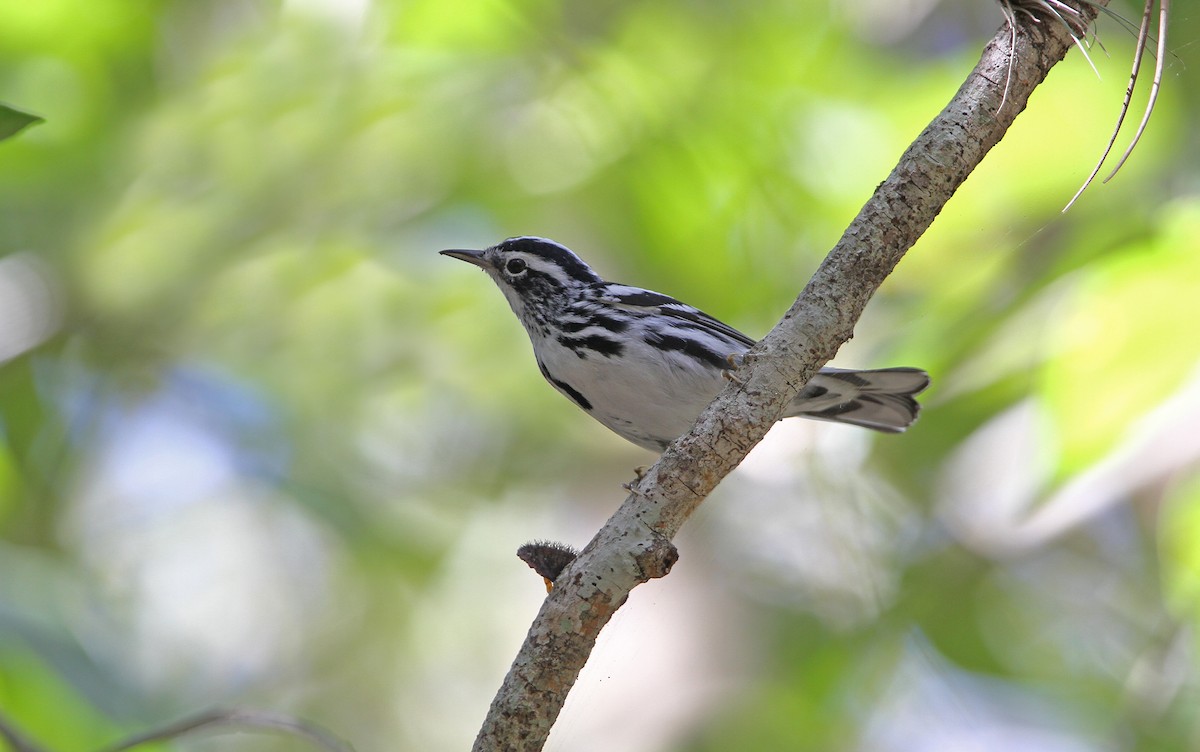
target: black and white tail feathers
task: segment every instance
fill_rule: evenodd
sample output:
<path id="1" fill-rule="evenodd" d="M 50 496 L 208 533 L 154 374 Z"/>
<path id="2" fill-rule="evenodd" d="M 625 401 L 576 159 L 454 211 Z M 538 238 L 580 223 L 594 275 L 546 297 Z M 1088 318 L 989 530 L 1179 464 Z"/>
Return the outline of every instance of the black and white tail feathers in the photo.
<path id="1" fill-rule="evenodd" d="M 813 378 L 792 403 L 787 416 L 797 416 L 854 425 L 890 433 L 904 432 L 918 416 L 920 406 L 914 397 L 929 385 L 929 376 L 925 371 L 907 366 L 874 370 L 850 370 L 825 367 Z"/>

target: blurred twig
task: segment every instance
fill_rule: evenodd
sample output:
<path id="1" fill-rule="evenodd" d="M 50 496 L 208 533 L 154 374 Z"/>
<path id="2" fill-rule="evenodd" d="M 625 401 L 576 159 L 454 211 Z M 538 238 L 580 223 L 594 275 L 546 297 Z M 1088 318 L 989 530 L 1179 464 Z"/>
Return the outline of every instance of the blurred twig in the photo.
<path id="1" fill-rule="evenodd" d="M 36 744 L 27 738 L 20 732 L 0 713 L 0 736 L 8 743 L 9 747 L 12 752 L 49 752 L 43 747 Z"/>
<path id="2" fill-rule="evenodd" d="M 992 147 L 999 142 L 1036 87 L 1073 44 L 1073 32 L 1064 25 L 1039 23 L 1027 14 L 1015 14 L 1015 27 L 1002 27 L 984 50 L 980 61 L 949 104 L 918 137 L 858 215 L 779 324 L 750 353 L 738 383 L 730 383 L 700 417 L 691 431 L 676 441 L 632 488 L 628 498 L 573 563 L 558 577 L 489 710 L 474 746 L 474 750 L 540 750 L 599 633 L 636 585 L 669 570 L 670 539 L 717 484 L 759 442 L 804 384 L 849 338 L 870 297 Z M 1094 6 L 1071 5 L 1086 25 L 1096 16 Z"/>
<path id="3" fill-rule="evenodd" d="M 1145 0 L 1143 15 L 1139 27 L 1132 70 L 1117 121 L 1108 143 L 1091 173 L 1062 211 L 1067 211 L 1094 180 L 1110 154 L 1128 112 L 1148 42 L 1150 25 L 1155 0 Z M 1153 113 L 1160 88 L 1165 57 L 1167 52 L 1166 44 L 1169 14 L 1169 0 L 1160 0 L 1159 27 L 1155 68 L 1149 96 L 1142 119 L 1132 140 L 1116 165 L 1103 182 L 1107 182 L 1113 178 L 1125 163 L 1140 140 Z"/>
<path id="4" fill-rule="evenodd" d="M 98 752 L 120 752 L 151 742 L 174 739 L 193 732 L 219 727 L 229 726 L 259 730 L 281 731 L 308 740 L 316 747 L 333 752 L 353 752 L 350 745 L 317 726 L 284 714 L 264 711 L 241 709 L 213 709 L 150 731 L 130 737 L 103 748 Z"/>
<path id="5" fill-rule="evenodd" d="M 284 714 L 265 711 L 232 708 L 208 710 L 152 730 L 129 737 L 102 748 L 97 752 L 122 752 L 148 743 L 175 739 L 194 732 L 228 726 L 257 730 L 279 731 L 309 740 L 315 747 L 331 752 L 354 752 L 350 745 L 318 726 Z M 7 741 L 11 752 L 50 752 L 47 748 L 34 743 L 17 730 L 6 718 L 0 715 L 0 737 Z"/>

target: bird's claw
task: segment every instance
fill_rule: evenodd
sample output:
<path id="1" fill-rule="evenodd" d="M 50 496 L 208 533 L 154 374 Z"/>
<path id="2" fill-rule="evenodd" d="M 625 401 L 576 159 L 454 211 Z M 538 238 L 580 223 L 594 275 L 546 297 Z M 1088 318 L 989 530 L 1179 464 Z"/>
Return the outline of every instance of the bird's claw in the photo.
<path id="1" fill-rule="evenodd" d="M 636 477 L 634 481 L 622 483 L 622 488 L 632 494 L 638 495 L 642 495 L 642 493 L 636 486 L 646 475 L 648 469 L 647 466 L 639 466 L 634 468 L 634 472 Z"/>
<path id="2" fill-rule="evenodd" d="M 728 369 L 722 371 L 722 376 L 727 380 L 740 385 L 744 385 L 744 380 L 733 373 L 746 364 L 746 359 L 744 355 L 739 353 L 732 353 L 726 356 L 726 361 L 729 367 Z"/>

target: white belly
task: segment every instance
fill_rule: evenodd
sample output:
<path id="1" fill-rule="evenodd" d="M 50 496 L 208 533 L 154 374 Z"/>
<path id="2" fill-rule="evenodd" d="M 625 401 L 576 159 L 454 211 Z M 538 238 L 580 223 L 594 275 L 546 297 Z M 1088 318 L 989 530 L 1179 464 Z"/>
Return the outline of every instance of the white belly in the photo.
<path id="1" fill-rule="evenodd" d="M 583 358 L 548 337 L 535 343 L 535 352 L 550 383 L 600 422 L 631 442 L 659 453 L 669 442 L 689 429 L 699 414 L 725 384 L 718 370 L 698 365 L 680 353 L 659 351 L 646 347 L 629 348 L 619 357 L 610 357 L 590 352 Z M 574 395 L 563 387 L 564 383 L 574 391 Z"/>

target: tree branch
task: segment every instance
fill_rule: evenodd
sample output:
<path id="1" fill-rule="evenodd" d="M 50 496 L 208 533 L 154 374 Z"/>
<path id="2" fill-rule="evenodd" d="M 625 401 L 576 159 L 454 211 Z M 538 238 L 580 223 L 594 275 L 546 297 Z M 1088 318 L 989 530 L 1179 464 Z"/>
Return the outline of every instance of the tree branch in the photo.
<path id="1" fill-rule="evenodd" d="M 948 105 L 919 136 L 857 216 L 778 325 L 747 356 L 745 366 L 699 418 L 692 430 L 672 444 L 646 475 L 631 488 L 631 494 L 569 568 L 558 577 L 498 693 L 474 745 L 474 750 L 540 750 L 601 630 L 636 585 L 666 573 L 677 556 L 670 539 L 724 476 L 737 466 L 779 418 L 792 398 L 850 336 L 870 297 L 1027 104 L 1030 93 L 1072 46 L 1071 31 L 1057 20 L 1025 10 L 997 32 L 982 54 L 980 61 Z M 1079 11 L 1089 23 L 1097 11 L 1085 4 Z"/>

